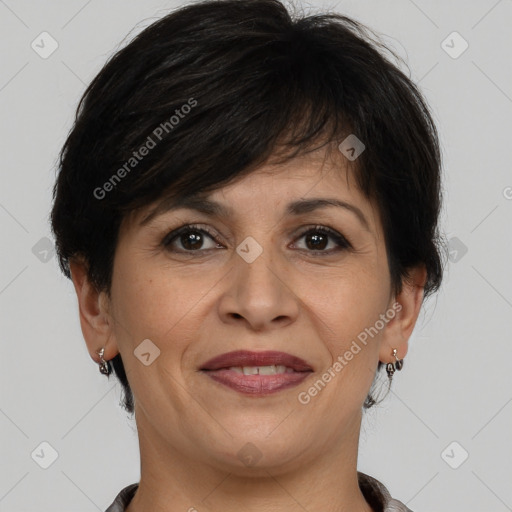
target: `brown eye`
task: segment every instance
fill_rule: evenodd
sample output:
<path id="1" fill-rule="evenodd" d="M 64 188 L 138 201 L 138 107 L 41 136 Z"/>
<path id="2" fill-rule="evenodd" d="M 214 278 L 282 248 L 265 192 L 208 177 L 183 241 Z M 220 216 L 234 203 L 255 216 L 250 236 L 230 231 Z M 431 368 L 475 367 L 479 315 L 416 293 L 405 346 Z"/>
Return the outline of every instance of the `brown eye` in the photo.
<path id="1" fill-rule="evenodd" d="M 212 235 L 206 229 L 197 227 L 192 225 L 187 225 L 175 230 L 167 235 L 162 242 L 163 246 L 171 250 L 175 250 L 178 252 L 199 252 L 202 250 L 207 250 L 219 247 L 220 244 L 215 243 L 210 245 L 212 247 L 204 247 L 207 238 L 211 240 L 211 241 L 216 242 Z M 178 244 L 182 247 L 175 248 L 175 244 Z"/>
<path id="2" fill-rule="evenodd" d="M 306 237 L 306 243 L 311 250 L 321 250 L 325 248 L 328 243 L 328 236 L 321 234 L 316 233 L 314 234 L 309 234 L 305 235 Z"/>
<path id="3" fill-rule="evenodd" d="M 323 253 L 328 254 L 342 250 L 352 248 L 351 244 L 347 240 L 347 239 L 337 232 L 329 228 L 322 226 L 317 226 L 300 234 L 299 239 L 304 238 L 307 252 L 318 252 L 319 256 Z M 335 249 L 325 250 L 329 243 L 329 239 L 332 239 Z"/>
<path id="4" fill-rule="evenodd" d="M 179 239 L 181 243 L 185 249 L 190 250 L 200 249 L 203 243 L 202 238 L 203 235 L 197 232 L 193 231 L 189 231 L 180 235 Z"/>
<path id="5" fill-rule="evenodd" d="M 161 243 L 169 252 L 186 253 L 195 253 L 197 255 L 213 249 L 219 249 L 226 248 L 216 241 L 215 235 L 205 228 L 194 225 L 185 225 L 173 231 L 167 235 Z M 343 250 L 350 249 L 352 246 L 344 236 L 328 227 L 320 226 L 315 226 L 302 233 L 298 239 L 305 239 L 305 248 L 298 248 L 315 256 L 329 255 Z M 327 249 L 329 244 L 333 244 L 333 248 Z M 209 243 L 211 246 L 205 246 Z"/>

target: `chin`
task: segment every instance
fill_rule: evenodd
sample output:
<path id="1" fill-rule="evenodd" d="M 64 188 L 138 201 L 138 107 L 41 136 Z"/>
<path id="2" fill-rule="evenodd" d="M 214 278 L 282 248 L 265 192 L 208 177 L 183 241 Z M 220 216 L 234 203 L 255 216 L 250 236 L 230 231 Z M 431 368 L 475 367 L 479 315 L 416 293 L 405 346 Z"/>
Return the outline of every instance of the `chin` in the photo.
<path id="1" fill-rule="evenodd" d="M 289 433 L 283 434 L 268 435 L 269 429 L 260 427 L 242 431 L 243 435 L 224 436 L 222 440 L 212 440 L 208 450 L 212 459 L 216 461 L 215 465 L 225 471 L 242 476 L 258 477 L 263 476 L 268 477 L 269 471 L 272 475 L 283 473 L 297 467 L 298 458 L 306 458 L 305 454 L 307 447 L 304 437 L 297 432 L 297 438 Z M 218 449 L 212 452 L 212 447 Z"/>

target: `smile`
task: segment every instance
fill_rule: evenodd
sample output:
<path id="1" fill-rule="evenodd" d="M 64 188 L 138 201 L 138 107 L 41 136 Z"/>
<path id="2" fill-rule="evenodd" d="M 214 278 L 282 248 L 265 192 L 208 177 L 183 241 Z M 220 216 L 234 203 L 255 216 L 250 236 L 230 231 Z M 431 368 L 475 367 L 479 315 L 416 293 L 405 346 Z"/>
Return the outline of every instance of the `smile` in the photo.
<path id="1" fill-rule="evenodd" d="M 313 368 L 302 359 L 292 355 L 281 352 L 269 351 L 263 352 L 237 351 L 220 355 L 203 364 L 200 369 L 202 373 L 217 382 L 238 392 L 254 396 L 265 396 L 298 385 L 313 372 Z"/>

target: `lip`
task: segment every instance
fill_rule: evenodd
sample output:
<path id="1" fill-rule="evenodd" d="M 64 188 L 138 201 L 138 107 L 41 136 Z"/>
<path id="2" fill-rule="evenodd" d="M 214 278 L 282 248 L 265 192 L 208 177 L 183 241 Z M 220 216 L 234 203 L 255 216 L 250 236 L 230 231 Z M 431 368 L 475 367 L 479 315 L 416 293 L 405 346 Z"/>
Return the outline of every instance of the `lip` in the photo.
<path id="1" fill-rule="evenodd" d="M 200 369 L 209 371 L 232 367 L 280 365 L 286 366 L 297 372 L 313 371 L 313 368 L 307 362 L 300 358 L 287 353 L 275 351 L 254 352 L 244 350 L 240 350 L 219 355 L 209 360 L 202 365 Z"/>
<path id="2" fill-rule="evenodd" d="M 303 381 L 313 372 L 313 368 L 304 360 L 296 356 L 282 352 L 273 351 L 255 352 L 242 350 L 222 354 L 211 359 L 202 365 L 200 369 L 202 373 L 215 381 L 243 394 L 254 396 L 265 396 L 298 385 Z M 232 367 L 265 366 L 285 366 L 292 371 L 283 374 L 261 375 L 247 375 L 228 369 Z"/>

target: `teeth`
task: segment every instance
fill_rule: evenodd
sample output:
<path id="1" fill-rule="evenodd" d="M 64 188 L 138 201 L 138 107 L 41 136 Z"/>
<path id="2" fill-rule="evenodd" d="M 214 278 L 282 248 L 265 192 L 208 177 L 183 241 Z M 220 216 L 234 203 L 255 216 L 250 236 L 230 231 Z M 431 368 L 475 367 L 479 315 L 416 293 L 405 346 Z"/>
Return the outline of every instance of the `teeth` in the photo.
<path id="1" fill-rule="evenodd" d="M 293 372 L 293 370 L 283 365 L 271 365 L 267 366 L 262 366 L 240 367 L 230 367 L 229 369 L 234 371 L 238 373 L 242 373 L 245 375 L 268 375 L 281 374 Z"/>
<path id="2" fill-rule="evenodd" d="M 273 375 L 277 373 L 278 373 L 277 366 L 273 365 L 269 366 L 264 366 L 258 367 L 258 371 L 260 375 Z"/>

